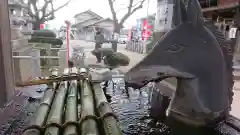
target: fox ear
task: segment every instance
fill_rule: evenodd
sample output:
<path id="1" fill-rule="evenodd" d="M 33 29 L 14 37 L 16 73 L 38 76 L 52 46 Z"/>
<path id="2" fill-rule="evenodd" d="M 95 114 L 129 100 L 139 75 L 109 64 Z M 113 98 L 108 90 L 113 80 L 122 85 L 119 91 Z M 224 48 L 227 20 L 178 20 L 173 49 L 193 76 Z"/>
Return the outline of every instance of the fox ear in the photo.
<path id="1" fill-rule="evenodd" d="M 198 24 L 203 24 L 204 20 L 203 18 L 202 11 L 200 4 L 198 1 L 199 0 L 189 0 L 187 7 L 187 20 L 188 22 L 192 22 L 195 26 Z"/>
<path id="2" fill-rule="evenodd" d="M 187 21 L 187 11 L 184 4 L 183 4 L 182 0 L 173 0 L 174 4 L 173 2 L 174 6 L 173 11 L 173 19 L 172 21 L 174 26 L 176 26 L 182 23 Z"/>

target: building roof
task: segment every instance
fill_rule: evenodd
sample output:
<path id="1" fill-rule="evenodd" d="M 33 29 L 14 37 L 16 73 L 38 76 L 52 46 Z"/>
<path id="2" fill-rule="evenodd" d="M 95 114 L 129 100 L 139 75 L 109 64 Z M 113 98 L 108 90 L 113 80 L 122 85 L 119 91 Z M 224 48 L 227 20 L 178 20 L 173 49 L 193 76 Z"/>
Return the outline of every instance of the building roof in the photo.
<path id="1" fill-rule="evenodd" d="M 114 21 L 110 18 L 105 18 L 98 21 L 94 22 L 93 23 L 86 26 L 86 27 L 93 26 L 97 24 L 105 21 L 109 21 L 113 22 Z M 112 26 L 102 26 L 105 27 L 114 27 Z M 120 27 L 123 28 L 123 27 L 124 26 Z M 101 27 L 101 26 L 100 25 L 100 27 Z"/>
<path id="2" fill-rule="evenodd" d="M 93 18 L 87 19 L 72 25 L 72 27 L 76 27 L 78 25 L 85 23 L 94 19 L 100 19 L 96 17 L 91 17 Z M 87 25 L 88 25 L 88 24 L 87 23 Z M 84 25 L 84 27 L 85 27 L 85 26 Z"/>
<path id="3" fill-rule="evenodd" d="M 237 2 L 233 3 L 235 2 L 232 3 L 223 5 L 214 6 L 206 8 L 203 8 L 202 11 L 205 12 L 217 10 L 224 10 L 234 8 L 239 6 L 239 3 Z"/>
<path id="4" fill-rule="evenodd" d="M 104 18 L 90 10 L 86 10 L 86 11 L 76 14 L 74 17 L 75 18 L 80 15 L 85 14 L 85 13 L 90 14 L 101 19 Z"/>
<path id="5" fill-rule="evenodd" d="M 92 23 L 88 25 L 85 26 L 88 27 L 96 24 L 101 22 L 108 21 L 113 21 L 113 20 L 109 18 L 106 18 L 102 19 L 98 21 Z"/>
<path id="6" fill-rule="evenodd" d="M 77 18 L 77 16 L 84 14 L 87 14 L 85 13 L 93 15 L 95 17 L 89 18 L 91 19 L 84 20 L 73 25 L 72 26 L 72 27 L 76 27 L 76 26 L 87 22 L 92 21 L 92 23 L 83 25 L 83 27 L 86 27 L 93 26 L 99 23 L 106 21 L 114 21 L 110 18 L 104 18 L 102 17 L 90 10 L 89 10 L 82 12 L 75 15 L 74 17 Z M 108 26 L 102 26 L 105 27 L 110 27 Z M 96 21 L 92 19 L 97 19 Z M 112 25 L 111 27 L 113 27 Z"/>

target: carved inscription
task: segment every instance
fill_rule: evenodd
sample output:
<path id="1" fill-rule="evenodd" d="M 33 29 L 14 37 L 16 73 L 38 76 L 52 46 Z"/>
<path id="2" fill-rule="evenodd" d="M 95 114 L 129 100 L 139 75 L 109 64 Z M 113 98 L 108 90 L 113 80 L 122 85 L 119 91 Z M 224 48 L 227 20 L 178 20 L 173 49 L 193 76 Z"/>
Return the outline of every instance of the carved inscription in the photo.
<path id="1" fill-rule="evenodd" d="M 166 52 L 174 53 L 182 51 L 185 47 L 186 46 L 178 44 L 174 44 L 169 48 L 165 49 L 165 53 Z"/>

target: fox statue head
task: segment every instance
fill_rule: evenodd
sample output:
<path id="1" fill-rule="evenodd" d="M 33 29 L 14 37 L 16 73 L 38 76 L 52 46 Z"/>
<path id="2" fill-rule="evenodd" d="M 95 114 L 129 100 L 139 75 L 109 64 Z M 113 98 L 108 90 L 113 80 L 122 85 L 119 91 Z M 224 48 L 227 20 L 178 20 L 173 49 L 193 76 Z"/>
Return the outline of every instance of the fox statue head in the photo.
<path id="1" fill-rule="evenodd" d="M 169 110 L 171 115 L 181 121 L 188 123 L 199 125 L 205 125 L 217 119 L 223 115 L 225 111 L 228 111 L 229 103 L 229 97 L 227 81 L 226 63 L 219 44 L 215 37 L 209 29 L 205 27 L 200 5 L 197 0 L 189 0 L 187 8 L 180 0 L 175 0 L 175 2 L 173 19 L 175 23 L 175 27 L 168 32 L 162 37 L 158 41 L 155 46 L 144 59 L 126 73 L 125 78 L 126 81 L 129 86 L 135 88 L 140 88 L 151 82 L 158 82 L 166 78 L 175 77 L 177 80 L 177 88 L 175 93 L 170 102 Z"/>

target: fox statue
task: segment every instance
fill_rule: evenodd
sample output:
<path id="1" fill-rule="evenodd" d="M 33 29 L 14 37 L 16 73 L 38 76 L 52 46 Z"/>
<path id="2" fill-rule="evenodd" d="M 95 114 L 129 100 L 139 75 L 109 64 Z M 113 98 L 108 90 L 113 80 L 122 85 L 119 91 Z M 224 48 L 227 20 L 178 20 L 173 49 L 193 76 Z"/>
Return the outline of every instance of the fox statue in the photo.
<path id="1" fill-rule="evenodd" d="M 174 25 L 176 26 L 160 38 L 154 47 L 145 58 L 127 72 L 125 78 L 127 85 L 134 88 L 140 88 L 151 82 L 159 82 L 167 78 L 175 77 L 177 80 L 177 88 L 172 97 L 168 107 L 168 116 L 172 117 L 185 123 L 198 126 L 203 126 L 224 119 L 228 115 L 230 108 L 232 97 L 231 86 L 232 88 L 232 77 L 232 73 L 231 62 L 226 62 L 228 59 L 226 53 L 228 53 L 222 49 L 225 47 L 220 47 L 225 44 L 219 40 L 219 36 L 216 35 L 216 31 L 211 31 L 205 23 L 198 0 L 189 0 L 186 8 L 181 0 L 174 0 L 175 4 L 174 9 Z"/>

